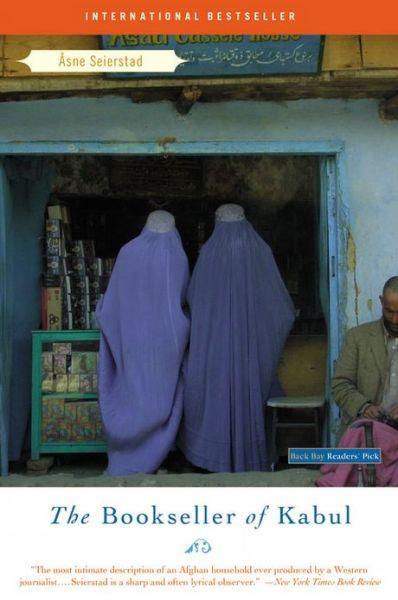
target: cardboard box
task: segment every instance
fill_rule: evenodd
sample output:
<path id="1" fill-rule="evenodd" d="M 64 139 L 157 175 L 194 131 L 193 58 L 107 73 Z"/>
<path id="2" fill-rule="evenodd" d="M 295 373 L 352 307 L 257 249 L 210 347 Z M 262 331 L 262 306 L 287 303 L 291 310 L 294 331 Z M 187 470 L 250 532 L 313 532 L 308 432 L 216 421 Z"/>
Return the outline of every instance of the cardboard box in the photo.
<path id="1" fill-rule="evenodd" d="M 80 384 L 79 389 L 80 393 L 91 393 L 93 392 L 92 385 L 92 375 L 90 374 L 80 374 L 79 376 L 80 380 Z"/>
<path id="2" fill-rule="evenodd" d="M 72 256 L 68 256 L 66 260 L 67 268 L 69 273 L 76 275 L 84 276 L 86 273 L 86 266 L 85 259 L 81 257 Z"/>
<path id="3" fill-rule="evenodd" d="M 44 373 L 43 377 L 42 378 L 42 383 L 41 388 L 43 392 L 53 392 L 55 387 L 54 374 L 52 373 Z"/>
<path id="4" fill-rule="evenodd" d="M 72 428 L 71 439 L 74 441 L 84 441 L 85 439 L 85 429 L 84 424 L 78 423 L 74 423 L 72 424 Z"/>
<path id="5" fill-rule="evenodd" d="M 63 204 L 57 204 L 49 205 L 47 208 L 47 214 L 49 219 L 57 219 L 61 220 L 64 224 L 71 224 L 70 210 L 68 206 Z"/>
<path id="6" fill-rule="evenodd" d="M 68 392 L 77 393 L 79 392 L 80 386 L 80 378 L 79 374 L 69 374 L 68 377 Z"/>
<path id="7" fill-rule="evenodd" d="M 94 279 L 96 280 L 91 279 L 89 283 L 89 305 L 90 311 L 95 311 L 96 307 L 101 295 L 100 288 L 100 283 L 99 278 Z"/>
<path id="8" fill-rule="evenodd" d="M 45 397 L 46 396 L 42 397 L 41 407 L 42 411 L 42 421 L 51 419 L 52 415 L 51 398 Z"/>
<path id="9" fill-rule="evenodd" d="M 62 255 L 62 238 L 60 237 L 47 237 L 46 240 L 46 254 L 49 258 L 50 257 L 54 256 L 59 257 Z"/>
<path id="10" fill-rule="evenodd" d="M 70 355 L 72 352 L 72 344 L 68 342 L 54 342 L 52 346 L 54 355 L 55 354 L 59 354 Z"/>
<path id="11" fill-rule="evenodd" d="M 72 309 L 71 294 L 70 292 L 71 288 L 70 281 L 70 277 L 66 276 L 63 281 L 62 290 L 62 310 L 63 320 L 62 318 L 63 325 L 63 329 L 73 329 L 73 316 Z"/>
<path id="12" fill-rule="evenodd" d="M 91 417 L 91 402 L 83 401 L 82 402 L 76 403 L 76 421 L 79 423 L 87 423 L 90 421 Z"/>
<path id="13" fill-rule="evenodd" d="M 84 249 L 83 240 L 72 240 L 69 246 L 69 250 L 70 254 L 74 257 L 80 258 L 84 258 Z"/>
<path id="14" fill-rule="evenodd" d="M 56 398 L 52 397 L 54 398 L 49 398 L 49 408 L 51 415 L 52 419 L 56 419 L 63 418 L 64 416 L 64 405 L 65 403 L 64 398 Z"/>
<path id="15" fill-rule="evenodd" d="M 62 236 L 61 221 L 60 219 L 47 219 L 46 222 L 46 234 L 47 238 L 61 238 Z"/>
<path id="16" fill-rule="evenodd" d="M 103 266 L 102 259 L 98 257 L 90 257 L 86 258 L 86 272 L 90 279 L 95 278 L 99 278 L 103 273 Z"/>
<path id="17" fill-rule="evenodd" d="M 72 428 L 73 424 L 70 422 L 65 421 L 67 420 L 59 420 L 57 424 L 58 428 L 58 431 L 59 441 L 71 441 L 72 439 Z"/>
<path id="18" fill-rule="evenodd" d="M 64 406 L 64 417 L 66 421 L 71 422 L 76 422 L 77 416 L 77 412 L 76 408 L 78 403 L 74 401 L 65 401 Z"/>
<path id="19" fill-rule="evenodd" d="M 42 301 L 42 318 L 43 320 L 42 325 L 43 329 L 50 330 L 60 330 L 62 326 L 62 296 L 60 287 L 51 287 L 47 288 L 43 288 Z"/>
<path id="20" fill-rule="evenodd" d="M 47 208 L 47 214 L 49 219 L 55 219 L 62 220 L 62 208 L 60 204 L 55 204 L 57 205 L 49 205 Z"/>
<path id="21" fill-rule="evenodd" d="M 68 390 L 68 379 L 66 374 L 57 374 L 59 375 L 55 375 L 55 392 L 60 393 L 66 393 Z"/>
<path id="22" fill-rule="evenodd" d="M 72 352 L 72 366 L 71 373 L 76 374 L 95 373 L 97 369 L 97 352 Z"/>
<path id="23" fill-rule="evenodd" d="M 96 423 L 90 422 L 83 424 L 84 438 L 85 440 L 90 441 L 94 441 L 96 438 Z"/>
<path id="24" fill-rule="evenodd" d="M 90 313 L 88 312 L 81 312 L 76 309 L 74 309 L 72 313 L 73 323 L 73 329 L 90 329 Z"/>
<path id="25" fill-rule="evenodd" d="M 53 356 L 52 352 L 48 352 L 44 351 L 42 353 L 42 372 L 45 373 L 52 373 L 53 371 Z"/>
<path id="26" fill-rule="evenodd" d="M 92 421 L 95 422 L 101 422 L 101 415 L 99 403 L 100 402 L 96 401 L 92 403 L 90 410 L 90 416 Z"/>
<path id="27" fill-rule="evenodd" d="M 85 297 L 89 295 L 89 280 L 88 276 L 84 275 L 80 275 L 72 274 L 71 277 L 71 291 L 72 297 L 75 296 L 78 298 Z"/>
<path id="28" fill-rule="evenodd" d="M 51 278 L 57 278 L 63 277 L 66 273 L 66 261 L 64 257 L 58 256 L 48 256 L 46 259 L 46 272 L 45 276 L 47 281 L 51 281 Z M 52 287 L 51 285 L 47 287 Z"/>
<path id="29" fill-rule="evenodd" d="M 67 372 L 67 359 L 68 355 L 64 354 L 53 354 L 54 373 L 58 375 L 66 374 Z"/>
<path id="30" fill-rule="evenodd" d="M 59 441 L 59 430 L 58 425 L 56 421 L 52 420 L 42 419 L 41 437 L 42 443 L 46 443 L 55 442 Z"/>

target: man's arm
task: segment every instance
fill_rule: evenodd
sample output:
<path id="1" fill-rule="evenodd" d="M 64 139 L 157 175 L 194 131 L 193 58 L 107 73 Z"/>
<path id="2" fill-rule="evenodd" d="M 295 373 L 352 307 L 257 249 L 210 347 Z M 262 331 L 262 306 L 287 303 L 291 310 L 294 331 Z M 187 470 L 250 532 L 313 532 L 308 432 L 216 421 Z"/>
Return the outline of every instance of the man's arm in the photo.
<path id="1" fill-rule="evenodd" d="M 334 376 L 331 383 L 333 394 L 336 402 L 340 407 L 350 418 L 355 419 L 363 408 L 369 403 L 369 400 L 357 390 L 357 382 L 359 362 L 359 353 L 358 344 L 352 329 L 347 333 L 341 354 L 337 362 Z"/>

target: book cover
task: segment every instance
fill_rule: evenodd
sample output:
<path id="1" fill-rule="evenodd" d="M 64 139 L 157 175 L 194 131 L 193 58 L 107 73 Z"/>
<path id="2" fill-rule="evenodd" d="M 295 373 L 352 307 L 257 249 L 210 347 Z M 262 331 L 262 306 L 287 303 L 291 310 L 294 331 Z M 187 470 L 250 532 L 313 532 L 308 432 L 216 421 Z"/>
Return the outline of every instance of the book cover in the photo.
<path id="1" fill-rule="evenodd" d="M 7 561 L 0 562 L 0 592 L 3 598 L 150 598 L 327 598 L 391 600 L 396 594 L 394 540 L 398 477 L 398 280 L 396 238 L 398 215 L 398 10 L 397 0 L 318 2 L 314 0 L 201 0 L 74 1 L 54 7 L 48 0 L 0 5 L 0 534 Z M 38 351 L 36 329 L 41 325 L 44 352 Z"/>

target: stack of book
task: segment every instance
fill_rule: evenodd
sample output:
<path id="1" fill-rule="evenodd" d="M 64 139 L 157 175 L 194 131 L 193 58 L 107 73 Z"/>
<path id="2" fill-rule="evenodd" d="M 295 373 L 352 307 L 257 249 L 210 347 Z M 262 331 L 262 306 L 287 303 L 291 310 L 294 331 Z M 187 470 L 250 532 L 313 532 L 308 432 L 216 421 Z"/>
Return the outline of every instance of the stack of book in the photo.
<path id="1" fill-rule="evenodd" d="M 97 373 L 98 353 L 93 351 L 81 352 L 74 351 L 71 343 L 54 343 L 50 346 L 51 350 L 42 352 L 42 442 L 67 441 L 101 441 L 103 437 L 101 418 L 98 401 L 90 397 L 85 399 L 80 394 L 95 394 L 97 390 Z M 75 399 L 70 395 L 74 393 L 79 394 Z M 67 397 L 59 396 L 68 393 Z"/>
<path id="2" fill-rule="evenodd" d="M 58 330 L 63 328 L 63 291 L 62 289 L 66 272 L 67 240 L 70 239 L 70 213 L 67 207 L 61 204 L 47 207 L 45 247 L 44 270 L 42 294 L 42 329 Z"/>
<path id="3" fill-rule="evenodd" d="M 97 352 L 73 352 L 71 343 L 54 343 L 52 345 L 52 351 L 42 351 L 42 391 L 46 393 L 56 392 L 57 393 L 97 393 L 97 368 L 98 356 Z"/>
<path id="4" fill-rule="evenodd" d="M 95 310 L 99 298 L 106 290 L 114 263 L 114 258 L 96 258 L 94 240 L 72 240 L 71 235 L 70 213 L 68 207 L 60 204 L 48 206 L 46 225 L 45 262 L 43 282 L 42 329 L 90 329 L 96 327 Z"/>
<path id="5" fill-rule="evenodd" d="M 42 403 L 42 443 L 55 442 L 72 442 L 95 441 L 99 442 L 103 441 L 104 437 L 99 406 L 97 401 L 82 401 L 57 397 L 44 397 Z"/>

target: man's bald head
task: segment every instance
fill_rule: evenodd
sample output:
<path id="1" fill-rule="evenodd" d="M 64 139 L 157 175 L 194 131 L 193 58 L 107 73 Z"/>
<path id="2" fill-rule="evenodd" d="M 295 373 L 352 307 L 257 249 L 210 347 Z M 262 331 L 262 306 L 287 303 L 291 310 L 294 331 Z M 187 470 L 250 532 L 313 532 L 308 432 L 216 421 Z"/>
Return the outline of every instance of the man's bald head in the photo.
<path id="1" fill-rule="evenodd" d="M 383 290 L 383 295 L 387 293 L 393 293 L 398 294 L 398 276 L 392 276 L 394 277 L 389 278 L 384 285 Z"/>
<path id="2" fill-rule="evenodd" d="M 383 288 L 383 292 L 380 297 L 381 305 L 382 305 L 383 319 L 386 330 L 394 337 L 398 337 L 398 276 L 394 276 L 386 281 Z"/>

